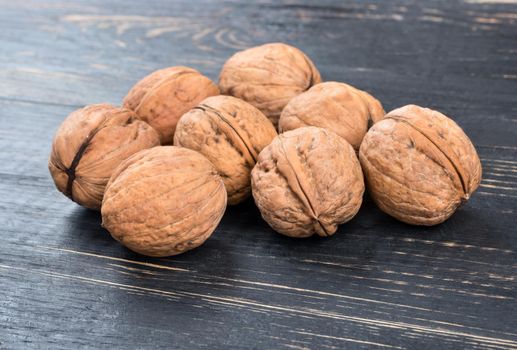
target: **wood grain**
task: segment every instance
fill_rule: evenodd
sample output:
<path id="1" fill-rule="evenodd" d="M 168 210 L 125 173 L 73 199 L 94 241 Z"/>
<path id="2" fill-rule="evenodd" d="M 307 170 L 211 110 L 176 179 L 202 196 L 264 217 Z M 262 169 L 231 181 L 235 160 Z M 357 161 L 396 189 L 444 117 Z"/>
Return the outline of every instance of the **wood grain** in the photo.
<path id="1" fill-rule="evenodd" d="M 517 115 L 517 1 L 384 1 L 376 0 L 343 2 L 329 1 L 173 1 L 10 1 L 0 0 L 0 233 L 0 349 L 140 348 L 389 349 L 517 349 L 517 234 Z M 388 111 L 404 104 L 415 103 L 440 110 L 457 121 L 472 138 L 482 159 L 484 178 L 473 198 L 444 224 L 426 229 L 401 224 L 381 213 L 367 197 L 358 216 L 328 239 L 295 240 L 275 234 L 263 221 L 251 200 L 228 210 L 215 234 L 201 248 L 173 258 L 153 259 L 135 255 L 118 244 L 100 226 L 100 215 L 74 205 L 55 190 L 46 167 L 52 135 L 66 115 L 81 105 L 104 102 L 118 104 L 134 82 L 155 69 L 178 64 L 190 65 L 216 80 L 221 64 L 236 50 L 269 41 L 284 41 L 301 48 L 316 62 L 325 80 L 344 81 L 366 90 L 381 100 Z"/>

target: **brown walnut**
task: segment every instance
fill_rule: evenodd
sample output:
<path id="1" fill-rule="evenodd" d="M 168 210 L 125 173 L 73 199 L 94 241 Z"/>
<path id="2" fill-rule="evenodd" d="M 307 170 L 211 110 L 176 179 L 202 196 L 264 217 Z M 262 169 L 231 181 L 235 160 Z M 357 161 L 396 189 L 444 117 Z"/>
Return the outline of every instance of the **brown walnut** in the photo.
<path id="1" fill-rule="evenodd" d="M 220 74 L 219 85 L 222 93 L 240 98 L 250 103 L 262 111 L 273 123 L 276 127 L 282 110 L 290 99 L 308 89 L 321 81 L 320 73 L 312 62 L 303 52 L 296 48 L 282 43 L 271 43 L 238 52 L 231 57 L 224 65 Z"/>
<path id="2" fill-rule="evenodd" d="M 305 126 L 314 126 L 329 129 L 345 139 L 358 151 L 362 140 L 370 125 L 382 119 L 385 113 L 380 102 L 369 94 L 344 83 L 334 82 L 323 82 L 312 87 L 307 91 L 293 98 L 283 110 L 279 122 L 279 131 L 283 132 Z"/>
<path id="3" fill-rule="evenodd" d="M 158 257 L 176 255 L 199 246 L 212 234 L 222 217 L 225 210 L 227 197 L 223 182 L 210 162 L 200 154 L 188 149 L 171 146 L 162 146 L 139 152 L 121 164 L 115 171 L 107 187 L 101 210 L 103 225 L 114 238 L 130 249 L 141 254 Z"/>
<path id="4" fill-rule="evenodd" d="M 474 146 L 464 132 L 455 122 L 439 112 L 413 105 L 409 105 L 397 109 L 387 114 L 383 120 L 375 124 L 367 133 L 360 148 L 360 159 L 367 181 L 369 192 L 381 210 L 403 222 L 418 225 L 432 225 L 440 223 L 449 218 L 462 203 L 468 200 L 480 183 L 482 170 L 480 161 Z"/>
<path id="5" fill-rule="evenodd" d="M 160 135 L 161 144 L 172 144 L 174 132 L 178 121 L 182 115 L 207 97 L 220 94 L 217 86 L 208 78 L 192 68 L 180 66 L 176 66 L 155 71 L 138 82 L 129 92 L 124 100 L 124 107 L 134 110 L 141 119 L 151 125 Z"/>
<path id="6" fill-rule="evenodd" d="M 258 155 L 265 146 L 269 145 L 277 134 L 273 125 L 258 109 L 246 102 L 231 96 L 214 96 L 204 100 L 196 107 L 182 116 L 178 124 L 174 138 L 174 145 L 189 148 L 199 152 L 209 159 L 214 165 L 223 179 L 228 195 L 228 204 L 236 204 L 248 197 L 251 192 L 250 176 L 251 170 L 254 166 Z"/>
<path id="7" fill-rule="evenodd" d="M 82 206 L 99 211 L 106 185 L 115 167 L 128 157 L 141 150 L 159 145 L 159 137 L 156 131 L 146 123 L 138 119 L 135 113 L 129 109 L 115 107 L 108 104 L 97 104 L 88 106 L 73 112 L 63 121 L 54 138 L 48 166 L 57 188 L 68 197 Z"/>
<path id="8" fill-rule="evenodd" d="M 358 211 L 361 205 L 364 188 L 363 177 L 359 162 L 353 149 L 345 140 L 329 130 L 315 127 L 305 127 L 282 133 L 268 146 L 260 154 L 256 165 L 252 172 L 252 194 L 263 217 L 273 229 L 282 234 L 293 237 L 308 237 L 315 233 L 321 236 L 329 236 L 335 233 L 339 224 L 349 221 Z"/>

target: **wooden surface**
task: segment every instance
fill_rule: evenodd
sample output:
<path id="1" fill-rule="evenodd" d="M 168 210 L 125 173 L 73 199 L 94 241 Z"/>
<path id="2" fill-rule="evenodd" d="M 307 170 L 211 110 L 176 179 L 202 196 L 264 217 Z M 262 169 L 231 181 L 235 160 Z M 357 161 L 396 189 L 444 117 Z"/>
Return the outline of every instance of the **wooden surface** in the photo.
<path id="1" fill-rule="evenodd" d="M 358 1 L 174 1 L 101 0 L 89 1 L 0 1 L 0 349 L 59 348 L 157 349 L 230 348 L 267 349 L 517 349 L 516 264 L 517 260 L 517 2 L 512 0 Z M 410 102 L 435 108 L 454 118 L 473 140 L 483 161 L 484 180 L 474 197 L 446 223 L 429 229 L 404 225 L 383 214 L 367 199 L 358 216 L 328 239 L 291 240 L 274 233 L 262 220 L 252 201 L 229 209 L 216 232 L 203 247 L 174 258 L 152 259 L 133 254 L 118 244 L 100 226 L 99 214 L 74 205 L 54 189 L 46 165 L 53 133 L 68 113 L 82 105 L 101 102 L 119 103 L 132 84 L 149 72 L 170 65 L 189 64 L 216 80 L 221 64 L 236 50 L 271 41 L 286 41 L 306 51 L 321 70 L 324 79 L 344 81 L 371 92 L 382 101 L 387 111 Z"/>

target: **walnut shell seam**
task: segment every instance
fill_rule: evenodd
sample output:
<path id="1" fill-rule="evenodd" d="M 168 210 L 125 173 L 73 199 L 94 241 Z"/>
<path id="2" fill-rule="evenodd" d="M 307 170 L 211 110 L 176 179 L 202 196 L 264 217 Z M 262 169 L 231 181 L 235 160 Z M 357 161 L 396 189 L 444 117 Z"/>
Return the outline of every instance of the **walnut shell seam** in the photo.
<path id="1" fill-rule="evenodd" d="M 253 164 L 255 164 L 258 156 L 251 143 L 249 139 L 236 123 L 231 120 L 227 118 L 218 110 L 208 105 L 204 104 L 201 104 L 193 108 L 198 109 L 207 112 L 209 111 L 216 115 L 220 121 L 224 123 L 234 131 L 234 133 L 242 143 L 248 155 L 251 159 Z"/>
<path id="2" fill-rule="evenodd" d="M 164 77 L 160 80 L 150 89 L 143 95 L 140 101 L 136 107 L 134 109 L 137 114 L 141 106 L 144 106 L 148 101 L 148 100 L 152 98 L 155 93 L 155 91 L 157 91 L 163 86 L 169 82 L 169 79 L 178 77 L 184 75 L 196 73 L 196 71 L 188 70 L 183 70 L 185 71 L 180 71 Z"/>
<path id="3" fill-rule="evenodd" d="M 412 128 L 424 136 L 431 144 L 435 146 L 438 151 L 448 160 L 452 167 L 455 171 L 460 181 L 462 188 L 463 195 L 461 200 L 465 201 L 468 200 L 470 196 L 470 192 L 467 186 L 467 182 L 465 178 L 464 171 L 459 163 L 454 161 L 451 156 L 451 155 L 445 152 L 442 147 L 439 146 L 437 142 L 433 141 L 433 138 L 429 137 L 427 133 L 420 128 L 417 127 L 410 122 L 404 118 L 399 116 L 393 115 L 389 115 L 384 119 L 392 119 L 405 124 Z"/>
<path id="4" fill-rule="evenodd" d="M 305 208 L 307 208 L 311 217 L 315 220 L 318 225 L 322 230 L 326 236 L 332 235 L 325 229 L 325 225 L 319 217 L 319 215 L 314 205 L 315 201 L 310 194 L 310 192 L 307 188 L 308 185 L 299 179 L 296 169 L 301 169 L 301 165 L 297 157 L 290 157 L 289 154 L 296 150 L 289 149 L 290 153 L 286 151 L 285 146 L 282 135 L 279 135 L 280 144 L 286 160 L 289 165 L 289 170 L 293 173 L 289 174 L 285 174 L 281 171 L 279 172 L 286 180 L 288 184 L 291 189 L 298 197 L 303 203 Z M 293 181 L 290 182 L 289 175 L 293 176 L 295 181 L 294 184 L 297 188 L 293 187 Z"/>
<path id="5" fill-rule="evenodd" d="M 76 169 L 80 162 L 85 152 L 92 142 L 96 134 L 106 127 L 107 116 L 104 119 L 99 126 L 94 129 L 88 134 L 83 142 L 79 148 L 71 163 L 68 167 L 61 163 L 56 165 L 52 160 L 52 164 L 57 168 L 65 172 L 68 178 L 67 182 L 65 195 L 69 197 L 74 202 L 73 189 L 73 185 L 76 178 Z M 130 122 L 132 118 L 130 117 L 126 123 Z"/>

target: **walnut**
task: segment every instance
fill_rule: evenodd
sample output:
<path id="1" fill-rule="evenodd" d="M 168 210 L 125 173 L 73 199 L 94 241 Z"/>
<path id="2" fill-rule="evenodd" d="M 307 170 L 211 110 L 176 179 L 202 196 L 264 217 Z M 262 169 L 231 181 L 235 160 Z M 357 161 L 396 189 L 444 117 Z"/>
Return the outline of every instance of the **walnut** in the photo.
<path id="1" fill-rule="evenodd" d="M 283 110 L 279 122 L 279 128 L 280 132 L 286 131 L 305 126 L 315 126 L 329 129 L 345 139 L 358 151 L 362 140 L 368 129 L 369 125 L 382 119 L 385 113 L 380 102 L 367 93 L 344 83 L 334 82 L 325 82 L 313 86 L 307 91 L 293 98 Z"/>
<path id="2" fill-rule="evenodd" d="M 250 178 L 251 171 L 261 150 L 270 143 L 277 134 L 273 125 L 259 110 L 248 103 L 230 96 L 214 96 L 203 100 L 200 105 L 185 114 L 179 121 L 174 138 L 174 145 L 186 147 L 201 153 L 213 163 L 223 179 L 228 195 L 228 204 L 236 204 L 248 197 L 251 191 Z"/>
<path id="3" fill-rule="evenodd" d="M 348 221 L 357 213 L 361 205 L 364 188 L 363 177 L 359 162 L 353 149 L 345 140 L 329 130 L 315 127 L 303 127 L 279 135 L 274 141 L 261 152 L 256 165 L 252 172 L 252 191 L 254 199 L 263 217 L 273 229 L 282 234 L 293 237 L 308 237 L 315 233 L 321 236 L 329 236 L 335 233 L 338 225 Z"/>
<path id="4" fill-rule="evenodd" d="M 223 94 L 233 95 L 250 103 L 262 111 L 273 123 L 276 127 L 282 110 L 289 100 L 321 81 L 320 73 L 312 62 L 303 52 L 296 48 L 282 43 L 271 43 L 238 52 L 231 57 L 224 65 L 220 74 L 219 86 Z"/>
<path id="5" fill-rule="evenodd" d="M 171 146 L 162 146 L 142 151 L 123 162 L 115 171 L 108 184 L 101 210 L 103 225 L 114 238 L 130 249 L 141 254 L 157 257 L 176 255 L 199 246 L 212 234 L 222 217 L 226 207 L 227 195 L 222 181 L 213 165 L 199 153 L 188 149 Z"/>
<path id="6" fill-rule="evenodd" d="M 115 167 L 128 157 L 141 150 L 159 145 L 159 137 L 156 131 L 146 123 L 138 119 L 135 113 L 128 109 L 115 107 L 108 104 L 97 104 L 74 111 L 63 121 L 54 138 L 48 166 L 57 188 L 68 197 L 82 206 L 92 209 L 99 210 L 106 185 Z"/>
<path id="7" fill-rule="evenodd" d="M 175 128 L 178 121 L 181 116 L 205 98 L 219 94 L 219 89 L 211 80 L 192 68 L 180 66 L 176 66 L 155 71 L 138 82 L 129 92 L 124 100 L 124 107 L 134 110 L 141 119 L 149 124 L 159 132 L 160 138 L 162 144 L 172 144 Z"/>
<path id="8" fill-rule="evenodd" d="M 360 148 L 360 160 L 366 177 L 370 194 L 381 210 L 403 222 L 418 225 L 432 225 L 440 223 L 449 218 L 462 203 L 468 200 L 480 183 L 482 170 L 479 158 L 473 145 L 463 131 L 455 122 L 439 112 L 413 105 L 409 105 L 389 112 L 383 120 L 375 124 L 366 135 Z"/>

